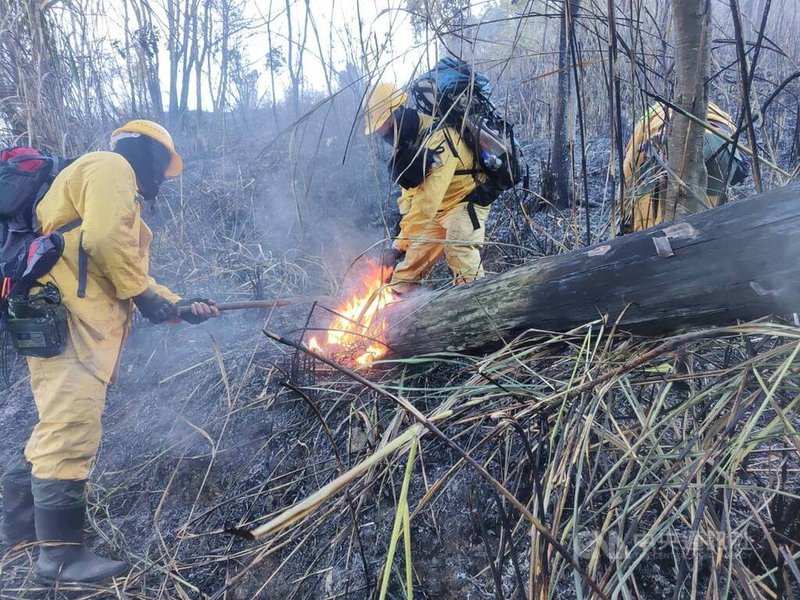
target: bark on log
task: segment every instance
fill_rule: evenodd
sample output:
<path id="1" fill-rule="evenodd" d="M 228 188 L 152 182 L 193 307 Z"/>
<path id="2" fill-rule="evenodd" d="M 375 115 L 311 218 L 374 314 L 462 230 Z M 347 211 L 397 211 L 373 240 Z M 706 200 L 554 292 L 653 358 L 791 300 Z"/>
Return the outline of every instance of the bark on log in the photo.
<path id="1" fill-rule="evenodd" d="M 723 325 L 773 314 L 786 314 L 800 310 L 800 182 L 741 202 L 730 204 L 644 231 L 561 255 L 543 258 L 504 273 L 438 292 L 429 292 L 392 305 L 384 311 L 389 324 L 385 339 L 393 358 L 441 352 L 472 352 L 497 348 L 527 330 L 567 331 L 602 317 L 610 324 L 618 321 L 622 330 L 648 335 L 663 334 L 691 326 Z M 656 243 L 668 251 L 659 253 Z"/>

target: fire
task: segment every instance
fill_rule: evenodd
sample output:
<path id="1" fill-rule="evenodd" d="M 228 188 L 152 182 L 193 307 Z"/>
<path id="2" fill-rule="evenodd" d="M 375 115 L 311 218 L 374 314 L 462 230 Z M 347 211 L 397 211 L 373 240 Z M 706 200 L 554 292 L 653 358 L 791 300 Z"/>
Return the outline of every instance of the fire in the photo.
<path id="1" fill-rule="evenodd" d="M 344 354 L 359 365 L 368 365 L 384 356 L 388 348 L 380 340 L 386 325 L 385 319 L 377 317 L 382 309 L 394 301 L 391 289 L 384 285 L 383 281 L 386 271 L 377 264 L 370 263 L 365 274 L 358 283 L 356 292 L 334 312 L 338 313 L 328 326 L 328 330 L 323 342 L 314 337 L 308 340 L 308 348 L 330 356 Z"/>

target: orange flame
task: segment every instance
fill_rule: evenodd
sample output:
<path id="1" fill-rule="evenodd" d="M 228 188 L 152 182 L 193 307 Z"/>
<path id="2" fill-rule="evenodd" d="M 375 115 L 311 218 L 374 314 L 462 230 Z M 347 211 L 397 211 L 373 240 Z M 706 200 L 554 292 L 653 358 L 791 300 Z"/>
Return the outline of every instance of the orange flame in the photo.
<path id="1" fill-rule="evenodd" d="M 386 326 L 385 319 L 377 318 L 380 310 L 394 301 L 391 289 L 385 286 L 382 280 L 387 271 L 376 264 L 371 263 L 366 274 L 358 284 L 356 293 L 352 296 L 336 310 L 337 314 L 328 326 L 328 330 L 323 343 L 313 336 L 308 342 L 308 348 L 326 355 L 345 356 L 357 364 L 365 366 L 383 357 L 387 351 L 387 347 L 380 341 Z"/>

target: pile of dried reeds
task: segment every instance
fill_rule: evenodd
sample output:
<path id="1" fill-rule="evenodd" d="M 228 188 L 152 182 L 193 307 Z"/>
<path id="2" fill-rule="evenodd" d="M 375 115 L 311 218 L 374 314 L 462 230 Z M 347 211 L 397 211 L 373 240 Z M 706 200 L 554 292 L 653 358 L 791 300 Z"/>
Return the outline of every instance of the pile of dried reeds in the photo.
<path id="1" fill-rule="evenodd" d="M 417 585 L 430 592 L 448 575 L 425 567 L 436 551 L 458 562 L 458 550 L 436 542 L 453 537 L 442 529 L 460 528 L 486 551 L 481 569 L 463 560 L 464 578 L 490 598 L 545 598 L 561 592 L 595 597 L 781 597 L 800 586 L 798 524 L 800 509 L 800 453 L 797 355 L 800 350 L 800 328 L 763 321 L 725 329 L 699 331 L 659 341 L 592 333 L 590 329 L 517 341 L 485 359 L 452 356 L 444 361 L 406 360 L 382 375 L 374 370 L 366 376 L 384 380 L 367 387 L 345 371 L 331 371 L 314 385 L 286 384 L 311 407 L 306 431 L 297 441 L 316 457 L 333 448 L 335 462 L 311 463 L 289 477 L 270 477 L 258 493 L 274 495 L 279 488 L 290 488 L 295 501 L 268 514 L 250 516 L 241 524 L 264 542 L 243 552 L 241 565 L 214 597 L 241 586 L 268 594 L 281 568 L 306 567 L 291 597 L 306 597 L 312 588 L 325 597 L 366 597 L 369 589 L 380 598 L 411 598 Z M 265 560 L 278 567 L 255 589 L 252 578 Z M 406 400 L 423 414 L 417 419 L 401 406 Z M 318 549 L 313 559 L 304 553 L 308 544 Z M 457 511 L 449 504 L 455 496 L 463 503 Z M 448 438 L 430 434 L 430 423 Z"/>

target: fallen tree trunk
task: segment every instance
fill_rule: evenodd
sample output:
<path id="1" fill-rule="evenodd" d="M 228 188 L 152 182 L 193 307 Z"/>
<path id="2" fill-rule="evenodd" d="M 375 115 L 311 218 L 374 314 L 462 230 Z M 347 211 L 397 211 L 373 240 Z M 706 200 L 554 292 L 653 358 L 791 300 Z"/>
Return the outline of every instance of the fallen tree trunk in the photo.
<path id="1" fill-rule="evenodd" d="M 623 330 L 648 335 L 665 334 L 690 326 L 723 325 L 773 314 L 787 314 L 800 309 L 800 184 L 794 184 L 734 204 L 730 204 L 651 229 L 558 256 L 545 257 L 496 276 L 487 277 L 467 285 L 426 293 L 386 307 L 385 312 L 389 324 L 385 339 L 393 358 L 441 352 L 472 352 L 496 348 L 527 330 L 567 331 L 603 317 Z"/>

